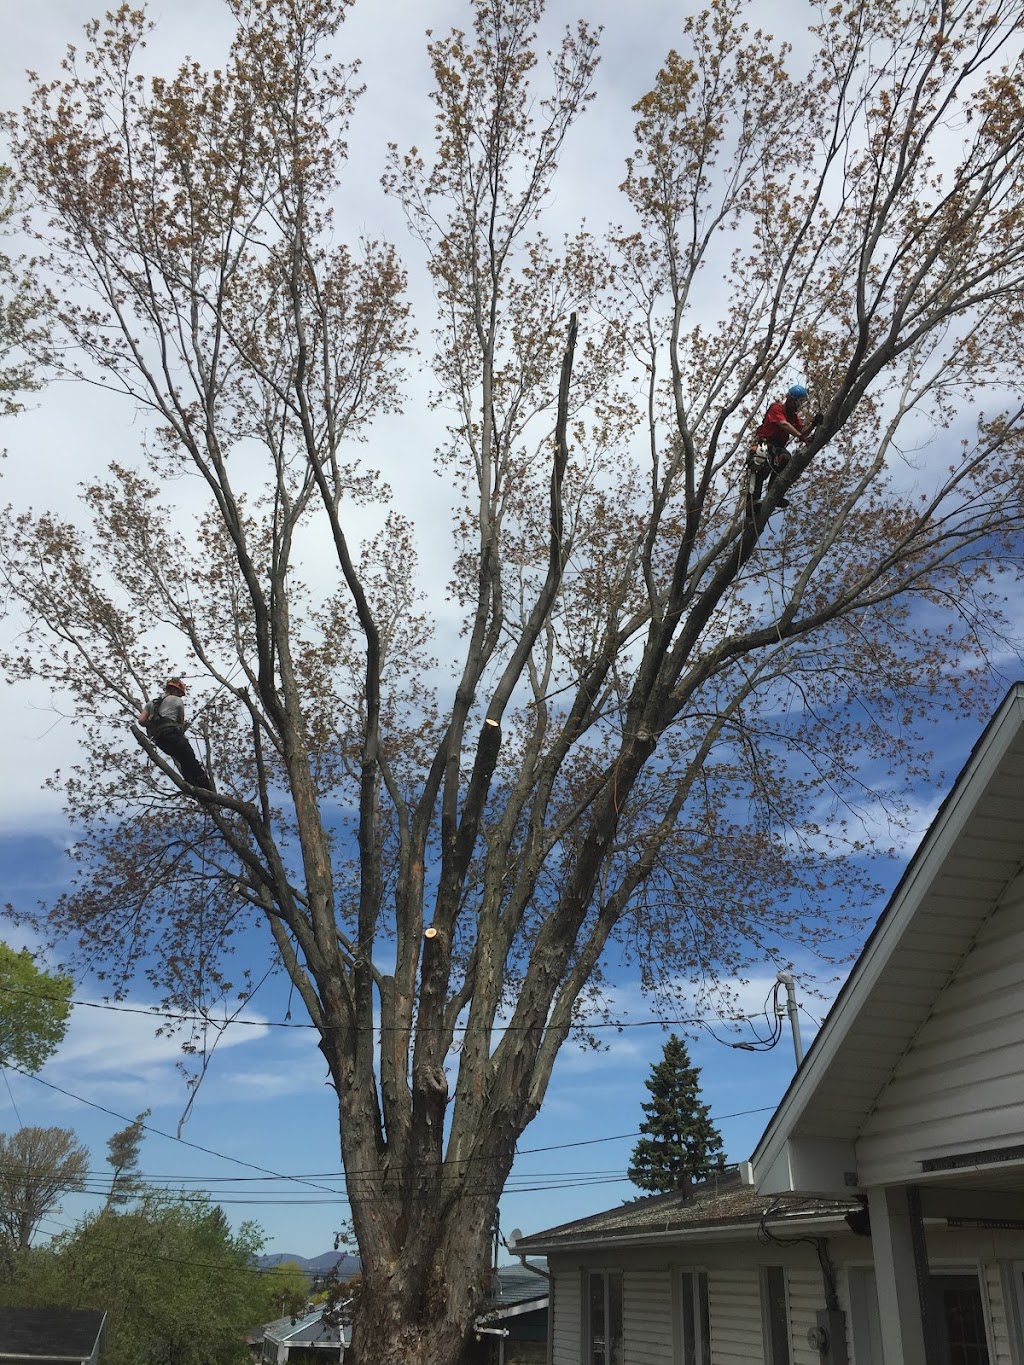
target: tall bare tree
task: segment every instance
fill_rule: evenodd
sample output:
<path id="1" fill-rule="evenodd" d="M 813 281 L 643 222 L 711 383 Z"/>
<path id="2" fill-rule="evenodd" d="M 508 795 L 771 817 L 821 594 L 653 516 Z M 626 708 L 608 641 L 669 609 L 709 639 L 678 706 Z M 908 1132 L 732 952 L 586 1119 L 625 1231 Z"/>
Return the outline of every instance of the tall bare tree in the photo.
<path id="1" fill-rule="evenodd" d="M 829 11 L 809 33 L 818 55 L 794 78 L 785 45 L 747 26 L 739 0 L 691 18 L 636 109 L 636 146 L 623 183 L 623 224 L 603 239 L 546 225 L 560 153 L 596 79 L 597 33 L 580 23 L 539 62 L 540 0 L 467 0 L 467 30 L 430 40 L 436 130 L 429 150 L 392 151 L 384 186 L 402 202 L 434 286 L 432 410 L 448 418 L 437 461 L 452 495 L 456 544 L 445 601 L 415 563 L 416 528 L 388 503 L 385 474 L 420 454 L 431 414 L 411 407 L 401 456 L 374 445 L 373 419 L 401 407 L 412 333 L 402 267 L 390 245 L 342 243 L 336 218 L 354 73 L 330 57 L 347 6 L 326 0 L 229 0 L 237 35 L 224 68 L 147 81 L 135 72 L 145 17 L 121 8 L 9 124 L 21 181 L 37 201 L 40 263 L 60 299 L 60 369 L 123 394 L 151 422 L 145 449 L 84 489 L 81 521 L 22 511 L 3 532 L 2 563 L 29 625 L 6 667 L 77 698 L 84 764 L 62 781 L 80 836 L 76 886 L 52 908 L 52 924 L 121 983 L 144 972 L 184 1014 L 246 988 L 264 964 L 238 957 L 257 926 L 309 1012 L 338 1097 L 341 1146 L 364 1275 L 352 1339 L 354 1360 L 452 1365 L 481 1296 L 490 1228 L 518 1138 L 542 1104 L 559 1047 L 600 1008 L 603 961 L 634 964 L 655 999 L 670 1003 L 697 981 L 836 931 L 813 914 L 823 892 L 854 897 L 863 888 L 861 803 L 899 817 L 899 782 L 929 772 L 921 718 L 990 701 L 989 649 L 1007 650 L 1003 601 L 1019 588 L 1021 513 L 1022 135 L 1021 0 L 877 0 Z M 218 791 L 192 791 L 140 731 L 125 745 L 125 726 L 168 663 L 190 674 Z M 807 381 L 824 419 L 756 509 L 744 496 L 744 458 L 765 403 L 796 378 Z"/>
<path id="2" fill-rule="evenodd" d="M 54 1127 L 29 1127 L 20 1128 L 10 1136 L 0 1134 L 0 1228 L 14 1249 L 25 1251 L 43 1219 L 56 1208 L 65 1193 L 83 1188 L 88 1169 L 88 1152 L 71 1130 Z"/>

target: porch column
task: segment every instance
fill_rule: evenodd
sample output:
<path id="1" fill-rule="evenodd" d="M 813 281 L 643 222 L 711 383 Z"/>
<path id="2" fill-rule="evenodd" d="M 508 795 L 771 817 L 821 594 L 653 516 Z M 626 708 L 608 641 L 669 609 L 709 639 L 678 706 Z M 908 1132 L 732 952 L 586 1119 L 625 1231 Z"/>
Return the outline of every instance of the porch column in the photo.
<path id="1" fill-rule="evenodd" d="M 926 1342 L 926 1321 L 928 1298 L 928 1266 L 921 1220 L 919 1195 L 916 1188 L 900 1187 L 886 1188 L 874 1187 L 867 1192 L 884 1365 L 930 1365 Z"/>

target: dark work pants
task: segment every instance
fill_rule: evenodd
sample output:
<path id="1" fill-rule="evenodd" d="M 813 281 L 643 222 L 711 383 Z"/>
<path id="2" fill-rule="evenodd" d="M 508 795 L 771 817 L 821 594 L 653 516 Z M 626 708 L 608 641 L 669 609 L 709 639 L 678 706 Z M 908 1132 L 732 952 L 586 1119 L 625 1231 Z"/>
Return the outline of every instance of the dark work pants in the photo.
<path id="1" fill-rule="evenodd" d="M 153 735 L 153 743 L 172 758 L 178 766 L 184 779 L 194 786 L 213 791 L 213 785 L 208 775 L 196 756 L 182 729 L 176 725 L 163 727 Z"/>

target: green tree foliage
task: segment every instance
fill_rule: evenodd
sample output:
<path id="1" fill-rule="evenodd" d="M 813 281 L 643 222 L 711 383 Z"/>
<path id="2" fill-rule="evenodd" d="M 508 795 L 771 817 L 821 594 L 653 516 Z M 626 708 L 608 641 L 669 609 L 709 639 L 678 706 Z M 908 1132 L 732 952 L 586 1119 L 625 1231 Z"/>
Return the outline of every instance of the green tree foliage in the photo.
<path id="1" fill-rule="evenodd" d="M 651 1094 L 651 1101 L 642 1105 L 646 1117 L 640 1127 L 643 1136 L 635 1147 L 628 1171 L 629 1179 L 641 1189 L 657 1193 L 676 1191 L 688 1193 L 693 1183 L 702 1181 L 725 1167 L 721 1136 L 709 1117 L 709 1107 L 700 1100 L 699 1069 L 691 1064 L 687 1048 L 683 1040 L 673 1034 L 665 1045 L 662 1059 L 655 1065 L 645 1084 Z"/>
<path id="2" fill-rule="evenodd" d="M 49 1306 L 104 1309 L 108 1314 L 104 1365 L 239 1365 L 251 1358 L 243 1338 L 248 1329 L 274 1316 L 265 1278 L 252 1263 L 262 1246 L 262 1236 L 252 1223 L 232 1234 L 221 1210 L 202 1197 L 177 1200 L 149 1193 L 129 1211 L 109 1209 L 86 1218 L 77 1227 L 21 1261 L 16 1279 L 0 1292 L 7 1306 Z"/>
<path id="3" fill-rule="evenodd" d="M 88 1171 L 88 1152 L 71 1130 L 54 1127 L 30 1127 L 23 1127 L 10 1136 L 0 1134 L 0 1228 L 9 1245 L 18 1251 L 27 1249 L 36 1230 L 46 1215 L 58 1205 L 63 1194 L 82 1188 Z"/>
<path id="4" fill-rule="evenodd" d="M 113 1134 L 108 1140 L 108 1153 L 106 1161 L 114 1169 L 105 1207 L 123 1206 L 139 1195 L 144 1188 L 144 1184 L 139 1167 L 139 1156 L 146 1120 L 152 1111 L 146 1109 L 124 1128 Z"/>
<path id="5" fill-rule="evenodd" d="M 296 1261 L 285 1261 L 267 1270 L 264 1277 L 264 1288 L 269 1318 L 275 1317 L 294 1316 L 301 1313 L 310 1297 L 310 1283 L 303 1268 Z"/>
<path id="6" fill-rule="evenodd" d="M 0 942 L 0 1064 L 9 1063 L 31 1072 L 38 1071 L 64 1038 L 71 1010 L 70 998 L 74 983 L 69 976 L 51 975 L 37 967 L 32 954 L 25 950 L 16 951 Z"/>

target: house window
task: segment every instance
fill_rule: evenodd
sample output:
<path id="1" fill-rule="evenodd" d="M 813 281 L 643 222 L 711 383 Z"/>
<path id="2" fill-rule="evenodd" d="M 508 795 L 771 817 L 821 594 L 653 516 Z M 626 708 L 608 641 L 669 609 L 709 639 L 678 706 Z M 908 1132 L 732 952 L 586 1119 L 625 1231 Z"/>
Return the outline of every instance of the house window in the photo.
<path id="1" fill-rule="evenodd" d="M 931 1335 L 929 1365 L 989 1365 L 994 1358 L 989 1345 L 981 1283 L 976 1272 L 937 1271 L 930 1275 L 928 1285 L 928 1311 Z M 855 1358 L 858 1365 L 883 1365 L 882 1333 L 874 1269 L 869 1267 L 849 1267 L 850 1298 Z"/>
<path id="2" fill-rule="evenodd" d="M 981 1288 L 977 1274 L 955 1274 L 938 1272 L 930 1275 L 930 1310 L 937 1339 L 938 1358 L 937 1365 L 989 1365 L 990 1360 Z"/>
<path id="3" fill-rule="evenodd" d="M 587 1338 L 586 1365 L 623 1365 L 623 1284 L 621 1271 L 590 1271 L 588 1275 L 587 1314 Z"/>
<path id="4" fill-rule="evenodd" d="M 680 1295 L 681 1357 L 682 1365 L 711 1365 L 711 1345 L 708 1279 L 706 1271 L 685 1270 L 680 1272 L 679 1281 Z"/>
<path id="5" fill-rule="evenodd" d="M 767 1365 L 791 1365 L 789 1326 L 789 1318 L 787 1304 L 785 1269 L 779 1265 L 766 1265 L 761 1269 L 761 1301 Z"/>

